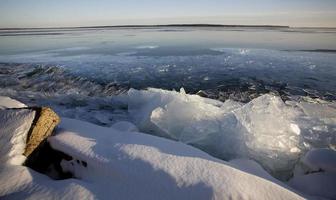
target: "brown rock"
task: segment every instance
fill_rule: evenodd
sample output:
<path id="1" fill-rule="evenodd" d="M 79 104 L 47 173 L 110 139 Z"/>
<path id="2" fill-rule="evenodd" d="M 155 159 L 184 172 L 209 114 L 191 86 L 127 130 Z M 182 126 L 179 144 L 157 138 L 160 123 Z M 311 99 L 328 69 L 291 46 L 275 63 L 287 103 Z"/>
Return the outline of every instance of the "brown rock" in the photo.
<path id="1" fill-rule="evenodd" d="M 51 135 L 54 129 L 60 121 L 60 119 L 58 115 L 51 109 L 47 107 L 41 107 L 37 108 L 31 108 L 36 111 L 36 115 L 34 121 L 28 134 L 27 142 L 26 147 L 24 154 L 24 155 L 28 157 L 40 144 L 41 142 Z"/>

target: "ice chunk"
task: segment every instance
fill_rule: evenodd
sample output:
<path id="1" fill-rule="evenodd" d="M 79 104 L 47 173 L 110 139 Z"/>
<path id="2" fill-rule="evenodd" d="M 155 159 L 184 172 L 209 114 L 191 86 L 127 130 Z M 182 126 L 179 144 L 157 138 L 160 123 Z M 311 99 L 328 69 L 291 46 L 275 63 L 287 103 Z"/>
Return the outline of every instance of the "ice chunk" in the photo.
<path id="1" fill-rule="evenodd" d="M 290 127 L 293 132 L 298 135 L 300 135 L 301 131 L 298 125 L 296 124 L 290 124 Z"/>
<path id="2" fill-rule="evenodd" d="M 307 115 L 312 118 L 315 118 L 320 119 L 327 123 L 334 124 L 336 124 L 336 103 L 329 103 L 321 104 L 305 102 L 301 102 L 297 105 L 302 108 L 306 115 Z"/>
<path id="3" fill-rule="evenodd" d="M 172 138 L 179 141 L 196 146 L 219 157 L 228 159 L 233 158 L 238 154 L 245 155 L 246 150 L 242 142 L 244 141 L 242 132 L 246 131 L 245 130 L 233 114 L 229 112 L 227 115 L 219 108 L 209 104 L 204 104 L 196 102 L 193 103 L 189 102 L 188 103 L 178 100 L 174 100 L 163 108 L 160 107 L 154 110 L 150 118 L 151 123 L 155 124 L 161 131 L 165 137 Z"/>
<path id="4" fill-rule="evenodd" d="M 167 91 L 156 89 L 150 89 L 146 91 L 129 90 L 129 109 L 130 113 L 134 118 L 135 123 L 145 132 L 162 136 L 183 142 L 197 147 L 215 156 L 225 159 L 231 159 L 239 157 L 248 157 L 256 160 L 273 173 L 287 173 L 287 176 L 302 152 L 306 150 L 301 134 L 301 125 L 297 119 L 302 113 L 299 109 L 285 104 L 280 97 L 268 94 L 259 97 L 244 105 L 230 100 L 223 103 L 194 95 L 188 95 L 183 92 Z"/>
<path id="5" fill-rule="evenodd" d="M 133 120 L 140 129 L 140 130 L 144 130 L 148 133 L 151 133 L 167 137 L 170 137 L 163 130 L 158 128 L 155 124 L 151 122 L 151 117 L 153 110 L 168 104 L 173 101 L 178 101 L 179 98 L 185 105 L 187 101 L 188 102 L 193 103 L 203 102 L 203 105 L 211 105 L 215 107 L 219 107 L 223 105 L 223 103 L 219 101 L 203 98 L 196 95 L 187 95 L 181 89 L 181 93 L 174 91 L 169 91 L 158 89 L 150 88 L 147 90 L 143 91 L 132 89 L 129 90 L 128 95 L 128 109 L 130 116 L 132 116 Z M 172 134 L 170 138 L 174 138 Z M 173 121 L 178 123 L 178 120 Z"/>
<path id="6" fill-rule="evenodd" d="M 237 152 L 243 152 L 244 148 L 241 143 L 243 140 L 240 134 L 235 134 L 231 131 L 241 130 L 241 126 L 238 122 L 235 117 L 230 111 L 240 106 L 238 103 L 231 101 L 224 103 L 218 101 L 200 97 L 196 95 L 188 95 L 183 92 L 166 91 L 157 89 L 150 89 L 147 91 L 130 90 L 129 94 L 130 102 L 129 101 L 130 114 L 135 117 L 135 121 L 143 132 L 144 131 L 194 145 L 206 150 L 211 149 L 213 154 L 217 154 L 221 157 L 231 158 Z M 225 113 L 229 114 L 226 117 Z M 224 145 L 229 143 L 231 145 Z"/>
<path id="7" fill-rule="evenodd" d="M 248 133 L 245 143 L 248 149 L 249 156 L 262 163 L 264 166 L 273 171 L 283 171 L 293 167 L 296 161 L 299 157 L 300 149 L 304 148 L 299 137 L 300 130 L 299 126 L 295 123 L 295 119 L 300 115 L 299 111 L 285 104 L 279 97 L 267 94 L 253 100 L 241 108 L 234 111 L 235 115 L 242 125 L 246 128 Z"/>
<path id="8" fill-rule="evenodd" d="M 214 132 L 218 132 L 220 127 L 217 118 L 223 115 L 221 109 L 210 104 L 206 104 L 199 102 L 190 100 L 186 95 L 186 99 L 182 98 L 177 98 L 162 107 L 158 107 L 151 112 L 150 121 L 153 123 L 168 135 L 174 139 L 187 143 L 194 143 L 199 140 L 205 137 Z M 198 134 L 194 134 L 196 130 Z"/>
<path id="9" fill-rule="evenodd" d="M 336 149 L 336 102 L 327 102 L 329 103 L 323 102 L 319 103 L 313 102 L 307 102 L 303 101 L 303 102 L 296 103 L 297 107 L 301 108 L 304 114 L 300 116 L 296 121 L 300 124 L 302 139 L 304 140 L 305 144 L 309 149 L 314 148 L 327 148 Z"/>
<path id="10" fill-rule="evenodd" d="M 243 106 L 244 104 L 229 99 L 227 100 L 220 106 L 223 111 L 223 112 L 227 113 Z"/>

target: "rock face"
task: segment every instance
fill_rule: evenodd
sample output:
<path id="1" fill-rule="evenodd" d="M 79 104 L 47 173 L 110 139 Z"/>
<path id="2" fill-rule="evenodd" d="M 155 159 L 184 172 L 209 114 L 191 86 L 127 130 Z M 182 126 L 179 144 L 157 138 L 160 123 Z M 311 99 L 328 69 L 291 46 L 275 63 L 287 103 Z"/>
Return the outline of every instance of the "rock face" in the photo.
<path id="1" fill-rule="evenodd" d="M 55 180 L 65 179 L 73 177 L 71 173 L 63 172 L 60 164 L 62 160 L 70 160 L 73 158 L 59 151 L 52 149 L 47 140 L 48 137 L 52 134 L 55 127 L 59 124 L 60 120 L 59 116 L 51 109 L 47 107 L 29 107 L 24 109 L 29 109 L 35 111 L 36 115 L 27 136 L 26 145 L 24 154 L 27 158 L 24 163 L 24 165 L 36 171 L 46 175 Z"/>
<path id="2" fill-rule="evenodd" d="M 36 111 L 36 115 L 32 125 L 29 131 L 27 139 L 27 143 L 26 148 L 24 154 L 27 157 L 39 146 L 42 141 L 52 134 L 53 131 L 56 126 L 60 121 L 60 119 L 58 115 L 51 109 L 47 107 L 39 107 L 35 108 L 31 108 Z"/>

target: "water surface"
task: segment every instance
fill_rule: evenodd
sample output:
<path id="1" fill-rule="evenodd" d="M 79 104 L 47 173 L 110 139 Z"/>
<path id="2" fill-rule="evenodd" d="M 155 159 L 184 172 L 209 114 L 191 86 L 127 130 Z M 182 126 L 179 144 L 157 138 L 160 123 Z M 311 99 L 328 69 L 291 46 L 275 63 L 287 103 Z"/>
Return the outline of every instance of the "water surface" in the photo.
<path id="1" fill-rule="evenodd" d="M 289 28 L 207 27 L 107 27 L 101 28 L 30 29 L 8 30 L 0 30 L 0 94 L 10 96 L 35 104 L 45 104 L 51 106 L 59 105 L 71 110 L 89 104 L 90 100 L 97 103 L 97 97 L 104 106 L 98 106 L 95 110 L 106 111 L 106 105 L 110 106 L 108 99 L 131 88 L 142 89 L 149 87 L 178 90 L 182 87 L 189 93 L 195 93 L 223 101 L 229 98 L 243 102 L 247 102 L 262 94 L 270 92 L 281 96 L 284 100 L 305 97 L 316 98 L 331 101 L 336 100 L 336 29 Z"/>

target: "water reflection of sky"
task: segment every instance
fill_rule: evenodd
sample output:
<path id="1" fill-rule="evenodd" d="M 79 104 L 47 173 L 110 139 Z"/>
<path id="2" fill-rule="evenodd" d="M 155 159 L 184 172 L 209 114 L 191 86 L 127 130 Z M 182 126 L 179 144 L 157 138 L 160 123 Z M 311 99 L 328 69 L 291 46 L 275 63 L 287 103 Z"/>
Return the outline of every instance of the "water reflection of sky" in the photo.
<path id="1" fill-rule="evenodd" d="M 115 28 L 105 29 L 88 29 L 42 30 L 0 31 L 0 54 L 14 54 L 41 51 L 59 50 L 73 48 L 87 48 L 86 50 L 82 49 L 73 49 L 72 53 L 84 54 L 95 53 L 107 53 L 114 52 L 119 53 L 123 51 L 142 46 L 178 47 L 201 48 L 205 49 L 214 48 L 245 48 L 268 49 L 290 50 L 315 49 L 336 49 L 336 29 L 256 29 L 248 28 L 244 29 L 240 28 L 188 28 L 174 28 L 120 29 Z"/>

